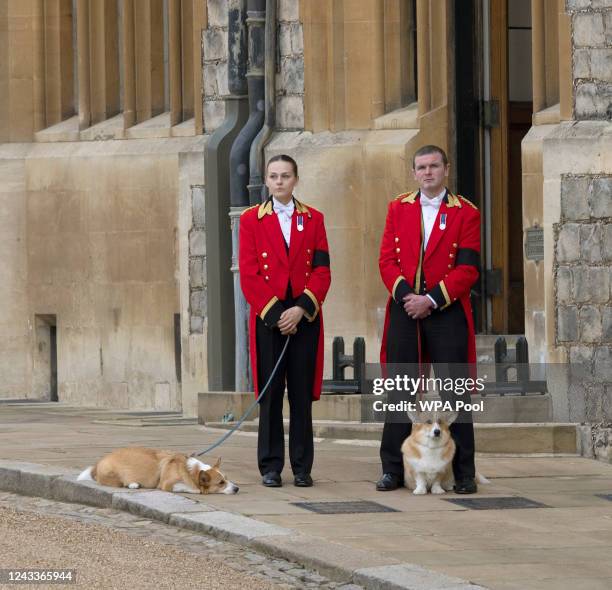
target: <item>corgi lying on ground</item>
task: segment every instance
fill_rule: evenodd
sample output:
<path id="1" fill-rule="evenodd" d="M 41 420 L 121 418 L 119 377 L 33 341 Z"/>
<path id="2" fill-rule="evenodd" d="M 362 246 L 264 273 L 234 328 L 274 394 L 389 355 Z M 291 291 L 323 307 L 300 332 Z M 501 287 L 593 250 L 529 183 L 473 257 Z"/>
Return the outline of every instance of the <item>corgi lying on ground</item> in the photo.
<path id="1" fill-rule="evenodd" d="M 455 482 L 452 467 L 452 463 L 456 448 L 450 432 L 450 426 L 457 417 L 457 413 L 431 412 L 421 412 L 417 414 L 409 413 L 412 424 L 411 434 L 403 443 L 401 449 L 403 455 L 405 487 L 413 490 L 413 494 L 418 495 L 426 494 L 429 490 L 433 494 L 442 494 L 446 491 L 452 491 Z M 485 477 L 476 472 L 476 482 L 482 484 L 491 483 Z"/>
<path id="2" fill-rule="evenodd" d="M 227 479 L 219 469 L 221 458 L 212 467 L 195 458 L 168 451 L 137 447 L 129 447 L 115 450 L 98 461 L 95 465 L 84 470 L 78 477 L 78 481 L 95 481 L 102 485 L 114 487 L 126 487 L 132 489 L 144 488 L 157 489 L 170 492 L 178 492 L 198 494 L 209 494 L 213 493 L 234 494 L 238 492 L 239 487 Z"/>

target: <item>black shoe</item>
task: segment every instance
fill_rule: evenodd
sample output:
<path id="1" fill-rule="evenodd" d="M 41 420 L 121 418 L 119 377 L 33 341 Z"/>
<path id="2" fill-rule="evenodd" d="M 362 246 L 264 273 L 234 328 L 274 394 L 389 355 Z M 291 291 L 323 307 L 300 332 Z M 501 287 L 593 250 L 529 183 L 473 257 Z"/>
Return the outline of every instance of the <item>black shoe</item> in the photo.
<path id="1" fill-rule="evenodd" d="M 473 478 L 468 478 L 457 481 L 454 486 L 454 492 L 458 494 L 473 494 L 477 492 L 477 484 Z"/>
<path id="2" fill-rule="evenodd" d="M 404 486 L 404 482 L 402 477 L 396 474 L 392 473 L 385 473 L 381 479 L 376 483 L 376 491 L 392 491 Z"/>
<path id="3" fill-rule="evenodd" d="M 282 482 L 281 477 L 279 473 L 274 471 L 270 471 L 272 472 L 265 473 L 262 478 L 262 484 L 266 487 L 282 487 Z"/>
<path id="4" fill-rule="evenodd" d="M 296 474 L 294 477 L 294 485 L 298 487 L 313 487 L 313 482 L 312 477 L 308 474 Z"/>

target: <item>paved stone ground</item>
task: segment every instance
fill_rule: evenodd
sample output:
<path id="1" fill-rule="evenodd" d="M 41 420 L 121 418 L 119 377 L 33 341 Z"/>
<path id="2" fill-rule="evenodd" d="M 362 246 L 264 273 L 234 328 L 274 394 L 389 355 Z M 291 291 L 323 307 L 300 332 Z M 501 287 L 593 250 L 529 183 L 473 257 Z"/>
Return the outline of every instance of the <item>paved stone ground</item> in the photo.
<path id="1" fill-rule="evenodd" d="M 313 488 L 294 488 L 287 468 L 284 473 L 285 486 L 277 489 L 262 488 L 256 466 L 255 435 L 236 433 L 221 447 L 224 471 L 241 486 L 239 495 L 190 496 L 217 510 L 243 515 L 265 523 L 290 528 L 298 535 L 309 535 L 337 548 L 339 559 L 344 559 L 343 551 L 358 550 L 369 559 L 388 560 L 380 566 L 409 563 L 497 590 L 595 590 L 612 588 L 612 563 L 609 556 L 612 539 L 612 503 L 601 496 L 612 493 L 612 465 L 572 456 L 556 457 L 534 457 L 482 456 L 477 459 L 479 470 L 492 480 L 492 485 L 481 488 L 478 498 L 522 497 L 547 505 L 543 508 L 502 510 L 469 510 L 448 501 L 454 495 L 413 497 L 406 489 L 391 493 L 376 493 L 373 485 L 380 473 L 377 445 L 326 441 L 316 443 Z M 13 406 L 0 404 L 0 459 L 82 469 L 113 448 L 134 444 L 190 452 L 213 442 L 220 435 L 197 425 L 139 427 L 127 424 L 127 414 L 48 404 Z M 371 500 L 399 511 L 394 513 L 329 515 L 310 513 L 295 503 L 302 501 L 348 501 Z M 294 539 L 279 541 L 296 553 L 287 559 L 299 561 L 298 550 L 305 556 L 316 552 L 318 545 L 305 548 Z M 374 567 L 370 564 L 347 559 L 343 565 L 354 569 Z"/>
<path id="2" fill-rule="evenodd" d="M 249 588 L 253 590 L 319 588 L 326 590 L 361 590 L 360 586 L 334 582 L 314 572 L 289 561 L 274 559 L 240 546 L 111 509 L 102 509 L 0 492 L 0 568 L 19 567 L 41 568 L 49 567 L 76 568 L 80 587 L 95 588 L 166 588 L 186 587 L 201 588 L 205 583 L 207 588 Z M 143 575 L 151 565 L 152 558 L 160 569 L 152 580 Z M 88 553 L 99 554 L 106 553 L 104 560 L 94 560 L 85 568 Z M 21 546 L 36 554 L 35 563 L 21 553 Z M 145 543 L 130 543 L 129 537 L 143 539 Z M 171 547 L 177 551 L 166 552 L 163 547 Z M 85 526 L 70 526 L 67 521 Z M 111 554 L 118 551 L 120 556 Z"/>

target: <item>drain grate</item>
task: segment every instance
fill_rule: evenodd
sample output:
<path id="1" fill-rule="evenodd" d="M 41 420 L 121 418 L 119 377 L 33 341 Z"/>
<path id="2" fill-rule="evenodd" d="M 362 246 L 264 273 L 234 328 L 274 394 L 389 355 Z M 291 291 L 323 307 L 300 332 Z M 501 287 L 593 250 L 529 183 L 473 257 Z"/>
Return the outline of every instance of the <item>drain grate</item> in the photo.
<path id="1" fill-rule="evenodd" d="M 597 497 L 610 501 L 612 501 L 612 494 L 596 494 Z"/>
<path id="2" fill-rule="evenodd" d="M 490 497 L 486 498 L 473 498 L 469 499 L 459 498 L 453 498 L 445 499 L 446 501 L 469 509 L 476 510 L 514 509 L 537 508 L 550 508 L 546 505 L 523 497 Z"/>
<path id="3" fill-rule="evenodd" d="M 377 503 L 372 501 L 330 501 L 326 502 L 299 502 L 292 504 L 318 514 L 346 514 L 369 513 L 398 512 L 400 511 Z"/>

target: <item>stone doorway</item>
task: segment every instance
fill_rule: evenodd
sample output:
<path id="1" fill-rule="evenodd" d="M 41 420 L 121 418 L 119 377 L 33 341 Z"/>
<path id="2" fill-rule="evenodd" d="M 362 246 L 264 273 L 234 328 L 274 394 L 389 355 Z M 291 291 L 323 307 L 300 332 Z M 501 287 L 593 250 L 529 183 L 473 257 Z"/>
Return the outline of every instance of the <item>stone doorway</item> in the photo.
<path id="1" fill-rule="evenodd" d="M 35 337 L 36 345 L 33 360 L 32 397 L 52 401 L 58 401 L 57 348 L 57 322 L 56 315 L 50 314 L 36 314 L 35 319 Z"/>

